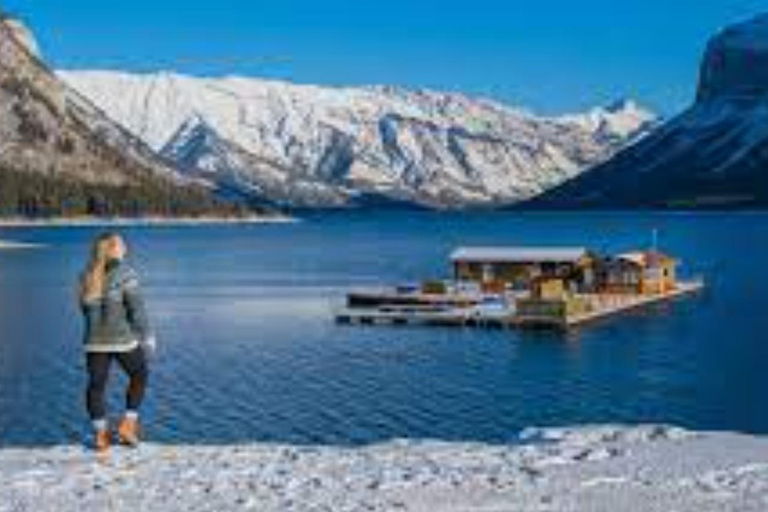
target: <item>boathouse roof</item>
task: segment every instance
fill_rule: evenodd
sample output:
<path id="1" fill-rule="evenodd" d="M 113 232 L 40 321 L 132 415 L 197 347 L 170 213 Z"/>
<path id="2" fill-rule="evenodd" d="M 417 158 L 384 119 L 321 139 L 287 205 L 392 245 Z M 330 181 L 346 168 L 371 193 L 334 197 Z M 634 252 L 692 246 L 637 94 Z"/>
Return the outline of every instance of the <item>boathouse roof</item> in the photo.
<path id="1" fill-rule="evenodd" d="M 676 261 L 670 256 L 655 250 L 651 250 L 647 251 L 635 251 L 623 253 L 618 255 L 617 258 L 623 260 L 633 263 L 639 266 L 653 266 L 668 262 L 674 263 Z"/>
<path id="2" fill-rule="evenodd" d="M 588 249 L 583 247 L 459 247 L 451 253 L 450 258 L 453 262 L 462 261 L 488 263 L 511 262 L 576 262 L 589 254 Z"/>

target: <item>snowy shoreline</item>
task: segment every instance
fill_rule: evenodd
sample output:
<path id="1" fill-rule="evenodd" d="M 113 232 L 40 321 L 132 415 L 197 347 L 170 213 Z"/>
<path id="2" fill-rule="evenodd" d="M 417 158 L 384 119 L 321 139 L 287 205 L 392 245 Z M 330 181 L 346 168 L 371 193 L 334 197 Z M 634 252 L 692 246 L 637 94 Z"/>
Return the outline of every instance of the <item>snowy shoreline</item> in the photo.
<path id="1" fill-rule="evenodd" d="M 54 218 L 43 219 L 17 218 L 0 218 L 0 227 L 88 227 L 111 226 L 184 226 L 214 225 L 223 224 L 258 224 L 291 223 L 299 221 L 294 217 L 279 215 L 270 215 L 266 216 L 234 217 L 231 218 L 213 217 L 112 217 Z"/>
<path id="2" fill-rule="evenodd" d="M 522 433 L 523 444 L 506 445 L 460 442 L 400 440 L 356 448 L 267 444 L 224 446 L 185 446 L 146 444 L 137 450 L 116 448 L 106 462 L 98 463 L 93 454 L 78 446 L 0 449 L 0 511 L 119 510 L 165 511 L 242 510 L 275 511 L 327 510 L 332 511 L 508 511 L 712 511 L 755 512 L 768 510 L 768 438 L 721 432 L 693 432 L 666 426 L 625 427 L 608 425 L 559 429 L 528 429 Z"/>

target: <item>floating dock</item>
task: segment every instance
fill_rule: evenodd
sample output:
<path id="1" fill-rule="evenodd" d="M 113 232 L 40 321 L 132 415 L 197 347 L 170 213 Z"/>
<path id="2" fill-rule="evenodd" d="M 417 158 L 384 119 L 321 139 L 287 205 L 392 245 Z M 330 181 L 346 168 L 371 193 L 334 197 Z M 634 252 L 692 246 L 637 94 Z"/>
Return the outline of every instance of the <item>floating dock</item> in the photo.
<path id="1" fill-rule="evenodd" d="M 694 281 L 678 282 L 674 289 L 660 293 L 644 295 L 608 294 L 598 294 L 587 297 L 591 306 L 577 312 L 569 312 L 560 316 L 542 316 L 518 314 L 516 320 L 517 325 L 521 327 L 529 327 L 540 326 L 562 328 L 568 328 L 618 315 L 626 312 L 655 304 L 672 301 L 677 298 L 699 292 L 704 286 L 703 279 Z"/>
<path id="2" fill-rule="evenodd" d="M 565 329 L 653 304 L 668 301 L 697 292 L 704 287 L 703 280 L 677 280 L 678 260 L 658 250 L 655 246 L 648 250 L 638 250 L 612 255 L 601 254 L 583 247 L 459 247 L 450 256 L 453 273 L 452 279 L 422 282 L 419 286 L 403 285 L 391 289 L 371 292 L 353 292 L 348 294 L 346 307 L 336 312 L 336 322 L 350 324 L 411 324 L 519 328 L 544 327 Z"/>
<path id="3" fill-rule="evenodd" d="M 402 308 L 384 307 L 386 308 L 343 308 L 336 313 L 336 322 L 344 324 L 353 324 L 370 325 L 379 324 L 402 325 L 423 325 L 469 327 L 493 327 L 504 328 L 514 324 L 514 315 L 508 311 L 501 311 L 497 313 L 490 313 L 478 314 L 475 310 L 468 308 L 439 309 L 418 307 Z"/>
<path id="4" fill-rule="evenodd" d="M 704 288 L 703 280 L 679 281 L 674 289 L 659 293 L 643 295 L 625 294 L 584 294 L 574 296 L 574 300 L 579 306 L 572 311 L 566 303 L 537 302 L 538 309 L 520 307 L 511 300 L 508 307 L 480 307 L 481 301 L 475 300 L 468 306 L 447 305 L 445 300 L 420 299 L 388 304 L 385 300 L 371 302 L 379 305 L 346 307 L 337 311 L 335 316 L 337 323 L 363 325 L 419 325 L 500 328 L 533 328 L 538 327 L 564 329 L 575 327 L 590 322 L 611 317 L 639 308 L 673 300 L 680 297 L 696 293 Z M 382 298 L 390 297 L 383 293 Z"/>

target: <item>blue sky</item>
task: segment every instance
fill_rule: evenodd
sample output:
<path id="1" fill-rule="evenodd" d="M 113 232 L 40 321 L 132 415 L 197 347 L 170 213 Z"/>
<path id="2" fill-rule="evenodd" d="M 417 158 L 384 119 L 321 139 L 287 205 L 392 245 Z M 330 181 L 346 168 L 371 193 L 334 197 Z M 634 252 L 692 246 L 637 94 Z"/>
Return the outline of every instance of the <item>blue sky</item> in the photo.
<path id="1" fill-rule="evenodd" d="M 7 10 L 20 13 L 35 30 L 48 60 L 55 66 L 70 68 L 109 68 L 145 71 L 165 69 L 204 75 L 235 74 L 284 78 L 299 82 L 334 84 L 363 84 L 382 83 L 455 90 L 489 96 L 543 113 L 570 112 L 629 96 L 669 116 L 689 103 L 694 91 L 700 55 L 708 37 L 723 26 L 768 9 L 768 1 L 702 1 L 651 0 L 628 2 L 601 0 L 466 0 L 462 1 L 366 0 L 220 0 L 205 2 L 190 0 L 134 0 L 125 2 L 98 0 L 0 0 Z"/>

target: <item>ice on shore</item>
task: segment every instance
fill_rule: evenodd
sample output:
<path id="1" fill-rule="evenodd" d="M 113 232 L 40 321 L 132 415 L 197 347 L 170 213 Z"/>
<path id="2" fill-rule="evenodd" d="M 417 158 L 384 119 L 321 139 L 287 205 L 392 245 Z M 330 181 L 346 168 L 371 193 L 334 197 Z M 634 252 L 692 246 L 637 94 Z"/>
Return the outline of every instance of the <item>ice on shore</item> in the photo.
<path id="1" fill-rule="evenodd" d="M 27 249 L 38 248 L 43 247 L 39 244 L 27 243 L 0 239 L 0 250 L 23 249 Z"/>
<path id="2" fill-rule="evenodd" d="M 399 440 L 362 447 L 302 446 L 259 444 L 228 446 L 185 446 L 146 444 L 137 450 L 116 449 L 108 461 L 99 463 L 91 453 L 78 446 L 0 449 L 0 512 L 9 511 L 199 511 L 255 510 L 262 511 L 594 511 L 763 512 L 768 510 L 768 439 L 729 433 L 696 433 L 668 426 L 601 426 L 557 429 L 526 429 L 521 435 L 521 444 L 509 445 L 410 440 Z"/>

